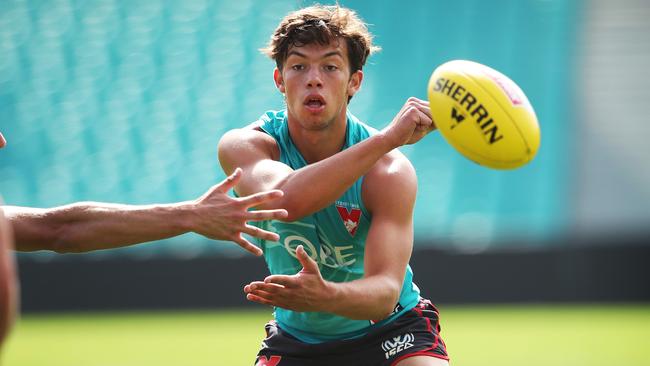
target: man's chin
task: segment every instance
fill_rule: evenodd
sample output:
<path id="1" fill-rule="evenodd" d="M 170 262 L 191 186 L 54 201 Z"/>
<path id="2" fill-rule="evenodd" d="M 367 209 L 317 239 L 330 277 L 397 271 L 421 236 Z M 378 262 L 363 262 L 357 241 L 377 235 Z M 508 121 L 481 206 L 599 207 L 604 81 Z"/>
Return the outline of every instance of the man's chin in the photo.
<path id="1" fill-rule="evenodd" d="M 328 119 L 324 118 L 324 116 L 306 116 L 308 117 L 304 118 L 301 124 L 307 129 L 313 131 L 318 131 L 326 129 L 329 126 Z"/>

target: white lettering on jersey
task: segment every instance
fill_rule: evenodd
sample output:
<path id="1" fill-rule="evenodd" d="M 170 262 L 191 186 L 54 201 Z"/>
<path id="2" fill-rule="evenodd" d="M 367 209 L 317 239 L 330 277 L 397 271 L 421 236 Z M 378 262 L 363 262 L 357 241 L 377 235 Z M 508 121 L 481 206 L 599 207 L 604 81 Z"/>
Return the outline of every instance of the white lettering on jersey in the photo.
<path id="1" fill-rule="evenodd" d="M 291 235 L 286 237 L 283 244 L 288 253 L 295 257 L 296 257 L 296 248 L 300 245 L 302 245 L 309 256 L 315 261 L 320 263 L 325 266 L 332 268 L 338 268 L 348 266 L 356 262 L 356 260 L 352 251 L 353 245 L 341 246 L 335 246 L 324 243 L 320 245 L 320 251 L 307 239 L 298 235 Z"/>

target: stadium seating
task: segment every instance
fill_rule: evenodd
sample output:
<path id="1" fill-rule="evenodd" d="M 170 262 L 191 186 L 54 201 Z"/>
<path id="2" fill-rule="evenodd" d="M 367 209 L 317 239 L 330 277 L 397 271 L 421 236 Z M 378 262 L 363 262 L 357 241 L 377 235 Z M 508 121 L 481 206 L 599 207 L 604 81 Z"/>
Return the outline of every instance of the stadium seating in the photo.
<path id="1" fill-rule="evenodd" d="M 274 64 L 258 52 L 282 16 L 301 2 L 224 1 L 192 0 L 179 1 L 59 0 L 4 0 L 0 2 L 0 128 L 10 143 L 0 154 L 0 191 L 6 204 L 46 207 L 82 200 L 121 202 L 139 204 L 193 199 L 223 177 L 216 158 L 216 142 L 225 131 L 252 121 L 268 109 L 282 109 L 283 103 L 271 80 Z M 523 238 L 530 246 L 565 229 L 568 190 L 570 122 L 571 108 L 569 88 L 555 88 L 569 77 L 572 52 L 566 45 L 575 35 L 576 12 L 571 2 L 458 2 L 418 0 L 407 6 L 397 2 L 339 1 L 357 10 L 369 25 L 383 51 L 369 59 L 362 91 L 351 103 L 352 112 L 379 129 L 387 123 L 410 95 L 426 98 L 426 82 L 435 65 L 454 58 L 472 59 L 502 70 L 526 89 L 542 125 L 542 148 L 533 164 L 512 172 L 493 171 L 474 165 L 458 155 L 437 135 L 428 136 L 426 142 L 402 149 L 412 160 L 420 178 L 415 220 L 418 245 L 458 246 L 471 252 L 499 246 L 510 238 Z M 217 245 L 192 234 L 155 245 L 147 245 L 96 254 L 147 257 L 161 252 L 185 257 L 222 252 L 226 246 Z"/>

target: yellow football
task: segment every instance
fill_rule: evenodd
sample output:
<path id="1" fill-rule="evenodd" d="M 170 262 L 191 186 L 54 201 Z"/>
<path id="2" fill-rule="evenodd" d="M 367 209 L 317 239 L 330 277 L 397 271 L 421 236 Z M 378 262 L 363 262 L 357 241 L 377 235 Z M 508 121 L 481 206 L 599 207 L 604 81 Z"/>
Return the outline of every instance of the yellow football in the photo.
<path id="1" fill-rule="evenodd" d="M 472 61 L 454 60 L 445 63 L 436 68 L 432 74 L 428 86 L 428 96 L 433 120 L 446 141 L 467 158 L 483 166 L 498 169 L 512 169 L 520 167 L 531 161 L 536 154 L 540 144 L 540 130 L 536 115 L 530 103 L 520 87 L 505 75 L 489 67 Z"/>

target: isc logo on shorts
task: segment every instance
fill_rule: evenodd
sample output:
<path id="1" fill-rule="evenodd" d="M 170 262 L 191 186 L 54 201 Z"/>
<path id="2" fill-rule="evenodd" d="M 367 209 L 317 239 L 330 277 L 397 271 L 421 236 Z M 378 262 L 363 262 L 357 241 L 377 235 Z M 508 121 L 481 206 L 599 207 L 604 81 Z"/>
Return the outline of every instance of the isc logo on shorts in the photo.
<path id="1" fill-rule="evenodd" d="M 385 353 L 385 358 L 388 359 L 393 356 L 409 348 L 413 347 L 414 337 L 412 333 L 408 333 L 403 335 L 395 337 L 389 340 L 385 340 L 382 344 L 382 348 Z"/>

